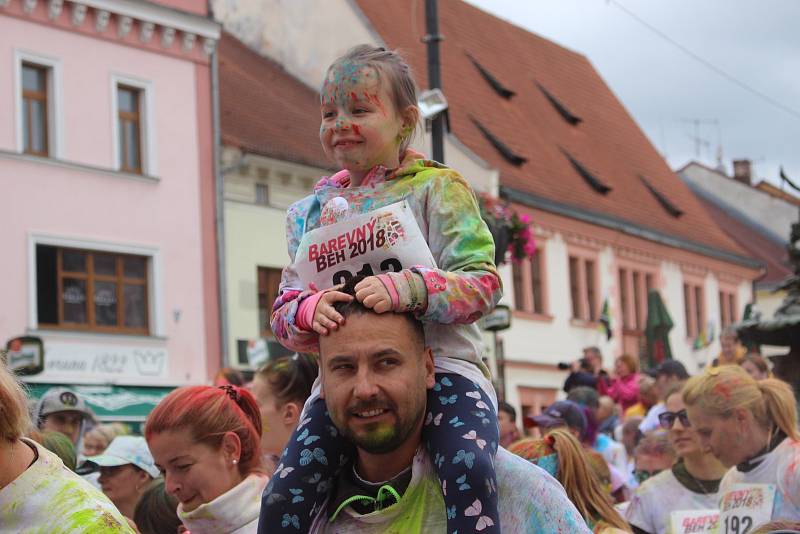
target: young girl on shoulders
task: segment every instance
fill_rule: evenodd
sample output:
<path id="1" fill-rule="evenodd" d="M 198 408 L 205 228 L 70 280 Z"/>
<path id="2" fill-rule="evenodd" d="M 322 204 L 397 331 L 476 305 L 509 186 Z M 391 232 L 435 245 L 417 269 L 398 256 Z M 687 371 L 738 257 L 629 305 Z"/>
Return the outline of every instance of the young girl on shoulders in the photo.
<path id="1" fill-rule="evenodd" d="M 413 313 L 424 323 L 426 342 L 434 353 L 438 379 L 428 398 L 428 412 L 422 436 L 441 482 L 448 518 L 448 532 L 499 532 L 496 484 L 493 463 L 498 441 L 496 398 L 486 368 L 481 361 L 482 339 L 475 321 L 493 309 L 501 295 L 501 283 L 494 262 L 494 242 L 482 219 L 472 190 L 460 174 L 407 148 L 419 120 L 415 84 L 408 65 L 397 53 L 362 44 L 332 63 L 322 86 L 320 139 L 325 152 L 342 170 L 318 183 L 313 194 L 292 205 L 287 212 L 287 234 L 291 264 L 284 270 L 278 299 L 273 308 L 271 326 L 281 344 L 297 352 L 317 352 L 318 339 L 344 323 L 333 304 L 354 298 L 336 289 L 355 274 L 368 276 L 356 286 L 356 298 L 377 313 Z M 308 531 L 338 469 L 349 462 L 353 450 L 338 435 L 329 417 L 317 386 L 306 404 L 302 418 L 265 493 L 259 531 Z M 367 414 L 381 432 L 392 423 L 392 413 Z"/>

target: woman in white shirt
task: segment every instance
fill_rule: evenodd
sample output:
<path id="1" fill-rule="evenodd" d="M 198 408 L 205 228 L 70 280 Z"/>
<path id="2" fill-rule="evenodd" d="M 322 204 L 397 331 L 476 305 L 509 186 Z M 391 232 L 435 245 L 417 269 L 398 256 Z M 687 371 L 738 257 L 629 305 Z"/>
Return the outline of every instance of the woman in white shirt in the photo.
<path id="1" fill-rule="evenodd" d="M 261 439 L 262 425 L 258 407 L 251 393 L 236 386 L 224 385 L 219 387 L 197 386 L 178 388 L 165 397 L 148 417 L 145 428 L 145 436 L 156 465 L 164 475 L 166 491 L 179 499 L 178 515 L 191 534 L 248 534 L 257 532 L 262 493 L 269 479 L 263 471 L 261 461 Z"/>
<path id="2" fill-rule="evenodd" d="M 30 427 L 26 396 L 20 385 L 0 361 L 0 532 L 45 532 L 52 534 L 80 532 L 130 533 L 134 532 L 120 513 L 104 495 L 66 467 L 59 457 L 32 441 L 21 437 Z"/>
<path id="3" fill-rule="evenodd" d="M 798 431 L 796 399 L 789 385 L 777 379 L 755 380 L 739 366 L 721 366 L 689 380 L 683 392 L 683 397 L 692 426 L 697 432 L 701 440 L 725 466 L 731 467 L 721 482 L 721 523 L 725 522 L 727 510 L 735 510 L 748 505 L 750 509 L 735 521 L 746 520 L 754 526 L 770 519 L 800 520 L 800 435 Z"/>
<path id="4" fill-rule="evenodd" d="M 668 431 L 668 440 L 679 458 L 672 467 L 645 481 L 636 491 L 626 512 L 626 518 L 637 534 L 663 534 L 677 531 L 672 525 L 673 514 L 694 510 L 704 510 L 717 508 L 719 482 L 727 469 L 713 456 L 708 448 L 702 446 L 696 433 L 690 425 L 681 395 L 682 384 L 676 384 L 667 394 L 665 402 L 665 411 L 660 414 L 659 421 L 662 428 Z"/>

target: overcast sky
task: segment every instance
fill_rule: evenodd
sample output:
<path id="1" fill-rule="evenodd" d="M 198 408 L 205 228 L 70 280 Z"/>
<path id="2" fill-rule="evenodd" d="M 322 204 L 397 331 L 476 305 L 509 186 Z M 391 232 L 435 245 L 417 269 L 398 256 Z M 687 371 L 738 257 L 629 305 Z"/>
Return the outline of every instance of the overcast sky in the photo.
<path id="1" fill-rule="evenodd" d="M 778 185 L 778 169 L 781 164 L 795 183 L 800 182 L 800 0 L 467 0 L 472 4 L 587 56 L 672 168 L 676 169 L 694 158 L 715 167 L 720 144 L 726 171 L 731 172 L 731 159 L 748 158 L 754 162 L 754 178 L 765 178 Z M 738 80 L 794 111 L 783 110 L 722 77 L 693 59 L 636 20 L 618 6 L 625 8 L 681 45 Z M 699 119 L 700 157 L 696 158 L 695 125 L 684 121 Z"/>

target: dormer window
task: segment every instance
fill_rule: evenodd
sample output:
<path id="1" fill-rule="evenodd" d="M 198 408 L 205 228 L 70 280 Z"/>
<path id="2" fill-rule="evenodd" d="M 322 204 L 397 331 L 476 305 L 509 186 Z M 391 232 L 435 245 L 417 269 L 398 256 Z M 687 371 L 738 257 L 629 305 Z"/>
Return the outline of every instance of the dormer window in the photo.
<path id="1" fill-rule="evenodd" d="M 562 152 L 569 161 L 573 167 L 589 186 L 597 192 L 604 195 L 611 191 L 613 189 L 604 183 L 586 168 L 570 154 L 565 149 L 561 148 Z"/>
<path id="2" fill-rule="evenodd" d="M 551 93 L 541 84 L 537 80 L 536 84 L 540 90 L 556 110 L 562 117 L 566 121 L 572 125 L 576 125 L 583 121 L 581 118 L 575 115 Z"/>
<path id="3" fill-rule="evenodd" d="M 495 135 L 485 127 L 476 119 L 471 117 L 471 120 L 484 136 L 494 147 L 507 162 L 519 167 L 527 161 L 527 158 L 517 154 L 509 147 L 505 144 Z"/>
<path id="4" fill-rule="evenodd" d="M 651 183 L 643 176 L 639 174 L 639 177 L 645 186 L 670 216 L 677 218 L 679 217 L 684 213 L 674 204 L 662 193 L 653 187 Z"/>
<path id="5" fill-rule="evenodd" d="M 466 55 L 482 76 L 489 84 L 498 95 L 506 99 L 511 99 L 516 93 L 512 90 L 506 87 L 474 58 L 474 57 L 467 53 Z"/>

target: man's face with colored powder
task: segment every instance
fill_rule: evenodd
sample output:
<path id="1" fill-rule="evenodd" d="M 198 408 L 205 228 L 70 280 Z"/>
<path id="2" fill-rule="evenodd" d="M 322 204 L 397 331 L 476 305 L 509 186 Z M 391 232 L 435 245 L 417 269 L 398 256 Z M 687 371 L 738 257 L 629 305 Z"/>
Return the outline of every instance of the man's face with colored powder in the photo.
<path id="1" fill-rule="evenodd" d="M 320 93 L 321 115 L 320 140 L 325 154 L 340 167 L 355 173 L 365 173 L 377 165 L 383 165 L 390 169 L 399 166 L 399 148 L 403 138 L 409 129 L 404 125 L 404 121 L 396 109 L 391 95 L 389 79 L 378 70 L 372 68 L 350 64 L 343 64 L 330 70 Z"/>
<path id="2" fill-rule="evenodd" d="M 326 336 L 320 336 L 320 348 L 322 381 L 326 404 L 333 421 L 342 434 L 361 449 L 372 454 L 382 454 L 393 451 L 411 439 L 418 439 L 426 408 L 426 393 L 434 384 L 433 358 L 430 350 L 425 348 L 421 333 L 415 330 L 406 318 L 394 313 L 377 314 L 369 312 L 350 314 L 343 325 Z"/>

